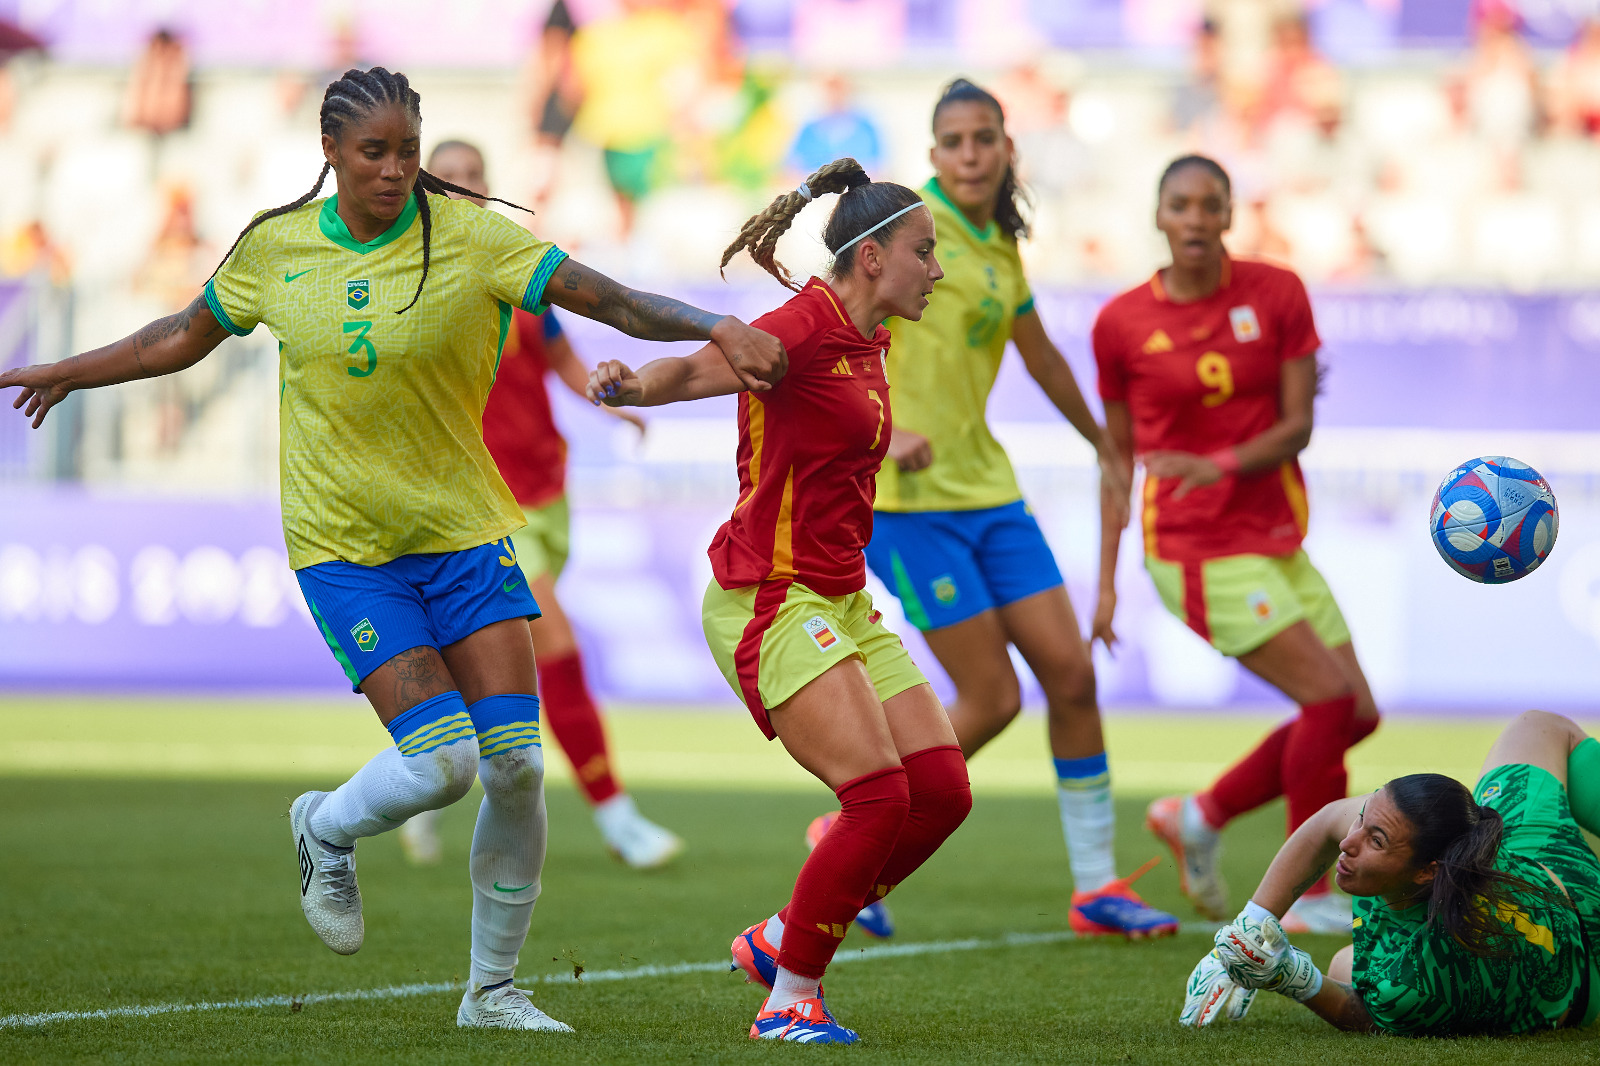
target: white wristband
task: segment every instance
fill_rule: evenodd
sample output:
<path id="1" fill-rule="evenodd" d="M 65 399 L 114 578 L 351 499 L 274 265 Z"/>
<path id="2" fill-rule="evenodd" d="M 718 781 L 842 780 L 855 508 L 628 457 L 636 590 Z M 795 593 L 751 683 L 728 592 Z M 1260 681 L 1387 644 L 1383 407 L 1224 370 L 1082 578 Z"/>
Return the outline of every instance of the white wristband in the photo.
<path id="1" fill-rule="evenodd" d="M 1263 925 L 1270 921 L 1276 921 L 1277 917 L 1268 910 L 1257 903 L 1252 899 L 1245 906 L 1242 912 L 1243 916 Z"/>

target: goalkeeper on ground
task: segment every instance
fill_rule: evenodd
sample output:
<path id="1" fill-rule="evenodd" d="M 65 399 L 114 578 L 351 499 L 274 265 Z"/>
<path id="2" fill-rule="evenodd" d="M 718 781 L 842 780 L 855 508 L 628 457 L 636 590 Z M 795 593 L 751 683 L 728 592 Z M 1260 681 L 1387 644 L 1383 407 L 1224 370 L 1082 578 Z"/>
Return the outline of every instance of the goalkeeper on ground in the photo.
<path id="1" fill-rule="evenodd" d="M 1244 911 L 1216 935 L 1215 948 L 1193 969 L 1179 1021 L 1190 1026 L 1243 1017 L 1257 991 L 1264 989 L 1291 996 L 1340 1029 L 1418 1036 L 1519 1033 L 1592 1024 L 1600 1013 L 1600 867 L 1581 830 L 1600 831 L 1600 744 L 1565 717 L 1534 711 L 1519 716 L 1493 744 L 1475 791 L 1439 774 L 1399 777 L 1371 794 L 1330 803 L 1297 830 L 1281 849 Z M 1338 887 L 1354 898 L 1353 943 L 1336 953 L 1325 978 L 1304 951 L 1290 945 L 1277 920 L 1306 886 L 1314 883 L 1333 863 Z"/>

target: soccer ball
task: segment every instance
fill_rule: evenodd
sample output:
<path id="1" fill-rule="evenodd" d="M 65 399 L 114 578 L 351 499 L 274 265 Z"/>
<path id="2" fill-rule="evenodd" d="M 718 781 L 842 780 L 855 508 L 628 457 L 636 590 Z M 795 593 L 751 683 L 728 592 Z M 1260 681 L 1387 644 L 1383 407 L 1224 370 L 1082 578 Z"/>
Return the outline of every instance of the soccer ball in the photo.
<path id="1" fill-rule="evenodd" d="M 1557 535 L 1558 509 L 1551 487 L 1533 468 L 1515 459 L 1502 456 L 1485 456 L 1464 462 L 1446 474 L 1433 498 L 1430 520 L 1430 535 L 1439 554 L 1452 569 L 1475 582 L 1501 584 L 1522 578 L 1542 564 L 1552 550 Z"/>

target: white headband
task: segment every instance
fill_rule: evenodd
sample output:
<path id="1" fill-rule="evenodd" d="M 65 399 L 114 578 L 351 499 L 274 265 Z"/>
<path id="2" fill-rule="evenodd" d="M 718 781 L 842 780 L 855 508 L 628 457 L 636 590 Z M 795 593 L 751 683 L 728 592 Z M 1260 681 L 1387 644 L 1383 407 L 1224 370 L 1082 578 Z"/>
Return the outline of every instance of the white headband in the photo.
<path id="1" fill-rule="evenodd" d="M 795 190 L 805 201 L 810 202 L 815 198 L 807 183 L 801 183 Z"/>
<path id="2" fill-rule="evenodd" d="M 845 243 L 832 253 L 837 257 L 853 244 L 867 237 L 896 219 L 920 207 L 925 207 L 924 202 L 919 199 L 916 202 L 897 211 Z"/>

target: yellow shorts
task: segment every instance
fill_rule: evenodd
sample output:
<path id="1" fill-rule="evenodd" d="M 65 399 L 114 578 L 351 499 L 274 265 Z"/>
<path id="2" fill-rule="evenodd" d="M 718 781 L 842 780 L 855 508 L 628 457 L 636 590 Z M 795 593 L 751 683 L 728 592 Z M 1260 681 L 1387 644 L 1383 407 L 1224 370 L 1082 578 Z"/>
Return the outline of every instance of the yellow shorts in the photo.
<path id="1" fill-rule="evenodd" d="M 1302 549 L 1284 557 L 1247 554 L 1221 557 L 1198 563 L 1177 563 L 1146 556 L 1146 566 L 1167 609 L 1224 655 L 1237 657 L 1254 650 L 1298 621 L 1306 620 L 1325 645 L 1331 648 L 1351 642 L 1350 631 L 1328 586 Z"/>
<path id="2" fill-rule="evenodd" d="M 724 591 L 714 579 L 708 586 L 703 603 L 703 624 L 708 646 L 726 681 L 744 702 L 768 740 L 776 737 L 767 714 L 836 664 L 852 656 L 862 661 L 882 701 L 927 681 L 903 647 L 899 637 L 884 626 L 866 590 L 840 597 L 825 597 L 798 583 L 774 582 Z"/>
<path id="3" fill-rule="evenodd" d="M 529 581 L 547 573 L 554 579 L 558 579 L 567 562 L 570 551 L 570 518 L 567 497 L 563 494 L 545 505 L 523 511 L 527 525 L 513 534 L 511 538 L 518 562 Z"/>

